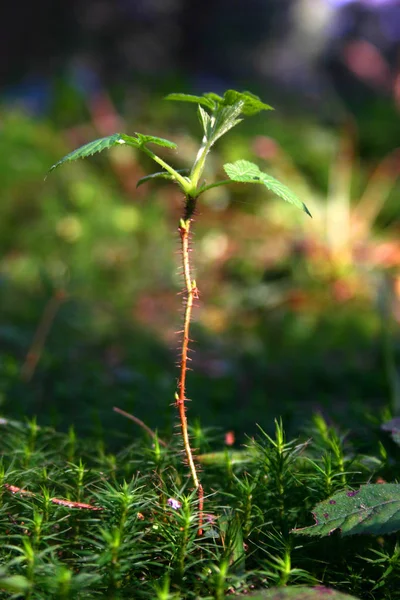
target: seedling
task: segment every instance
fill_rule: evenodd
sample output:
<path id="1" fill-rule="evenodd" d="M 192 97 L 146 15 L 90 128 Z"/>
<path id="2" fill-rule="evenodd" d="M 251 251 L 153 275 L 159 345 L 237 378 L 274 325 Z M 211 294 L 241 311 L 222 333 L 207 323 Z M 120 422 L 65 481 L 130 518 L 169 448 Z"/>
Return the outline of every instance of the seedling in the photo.
<path id="1" fill-rule="evenodd" d="M 140 150 L 161 166 L 163 170 L 144 177 L 138 181 L 137 186 L 154 179 L 164 179 L 176 183 L 182 191 L 184 196 L 182 212 L 178 228 L 181 244 L 184 281 L 184 312 L 179 365 L 179 374 L 175 402 L 178 412 L 184 449 L 192 480 L 198 494 L 200 519 L 199 535 L 202 529 L 203 491 L 197 471 L 188 433 L 186 410 L 186 380 L 188 365 L 188 350 L 190 338 L 190 326 L 194 301 L 199 295 L 197 283 L 193 277 L 189 251 L 189 244 L 193 219 L 196 213 L 197 202 L 201 194 L 215 187 L 226 185 L 232 182 L 260 184 L 284 200 L 293 204 L 311 216 L 305 204 L 298 199 L 287 187 L 271 176 L 261 171 L 257 165 L 246 160 L 241 160 L 223 165 L 228 178 L 211 183 L 202 180 L 207 157 L 215 142 L 243 120 L 243 118 L 272 108 L 250 93 L 227 90 L 223 97 L 213 93 L 206 93 L 202 96 L 182 94 L 169 94 L 167 100 L 195 103 L 203 134 L 201 144 L 191 169 L 182 171 L 174 168 L 150 149 L 149 144 L 171 149 L 177 149 L 174 142 L 158 137 L 136 133 L 132 136 L 119 133 L 93 141 L 71 152 L 51 167 L 50 171 L 67 162 L 86 157 L 118 145 L 128 145 Z"/>

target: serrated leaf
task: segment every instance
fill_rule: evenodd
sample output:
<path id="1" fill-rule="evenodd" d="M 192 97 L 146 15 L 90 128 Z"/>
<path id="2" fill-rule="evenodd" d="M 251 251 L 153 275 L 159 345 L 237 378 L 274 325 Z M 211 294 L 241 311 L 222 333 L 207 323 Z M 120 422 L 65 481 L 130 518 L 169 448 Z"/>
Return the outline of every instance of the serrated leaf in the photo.
<path id="1" fill-rule="evenodd" d="M 215 116 L 211 116 L 211 130 L 209 137 L 210 147 L 223 135 L 232 128 L 241 122 L 243 120 L 238 118 L 242 111 L 243 103 L 239 102 L 234 105 L 223 108 L 218 111 Z"/>
<path id="2" fill-rule="evenodd" d="M 240 123 L 243 119 L 236 118 L 240 115 L 242 106 L 240 102 L 236 105 L 222 108 L 214 114 L 210 115 L 199 106 L 199 118 L 203 127 L 208 146 L 209 150 L 217 140 L 228 131 L 236 125 Z"/>
<path id="3" fill-rule="evenodd" d="M 260 176 L 261 172 L 258 166 L 255 164 L 245 160 L 239 160 L 234 163 L 226 163 L 223 168 L 231 180 L 242 182 L 260 183 Z"/>
<path id="4" fill-rule="evenodd" d="M 235 597 L 238 600 L 243 600 L 251 598 L 253 600 L 324 600 L 328 598 L 331 600 L 356 600 L 356 597 L 348 595 L 324 586 L 309 587 L 301 586 L 291 586 L 289 587 L 281 587 L 273 588 Z M 226 598 L 230 598 L 230 596 L 226 596 Z"/>
<path id="5" fill-rule="evenodd" d="M 240 115 L 242 114 L 248 116 L 256 114 L 263 110 L 271 110 L 270 106 L 264 103 L 256 96 L 249 92 L 238 92 L 234 90 L 227 90 L 223 97 L 211 92 L 203 94 L 202 96 L 174 93 L 165 97 L 169 100 L 192 102 L 198 104 L 198 116 L 204 132 L 207 152 L 217 140 L 228 131 L 241 122 Z"/>
<path id="6" fill-rule="evenodd" d="M 259 97 L 247 91 L 242 92 L 238 92 L 234 90 L 227 90 L 224 95 L 223 102 L 224 105 L 233 105 L 239 102 L 243 102 L 242 113 L 246 116 L 251 116 L 256 114 L 264 110 L 273 110 L 272 106 L 263 103 Z"/>
<path id="7" fill-rule="evenodd" d="M 50 168 L 49 172 L 53 171 L 56 168 L 67 162 L 76 160 L 81 158 L 85 158 L 94 154 L 101 152 L 119 144 L 126 144 L 124 137 L 129 137 L 119 133 L 112 134 L 113 135 L 95 140 L 84 145 L 68 154 L 61 159 Z"/>
<path id="8" fill-rule="evenodd" d="M 199 105 L 198 108 L 198 114 L 200 123 L 206 136 L 207 136 L 208 138 L 211 125 L 211 118 L 209 114 L 203 109 L 201 105 Z"/>
<path id="9" fill-rule="evenodd" d="M 145 176 L 138 180 L 136 187 L 137 188 L 141 185 L 151 180 L 156 179 L 162 179 L 170 181 L 174 181 L 175 179 L 172 174 L 171 174 L 166 171 L 160 171 L 162 172 L 157 172 L 150 175 Z M 189 173 L 189 169 L 180 169 L 182 170 L 177 170 L 177 172 L 183 174 L 187 174 Z"/>
<path id="10" fill-rule="evenodd" d="M 194 103 L 204 106 L 212 111 L 215 107 L 215 103 L 212 99 L 208 98 L 206 93 L 204 96 L 199 96 L 181 93 L 172 93 L 168 95 L 164 99 L 174 101 L 178 101 Z"/>
<path id="11" fill-rule="evenodd" d="M 311 216 L 311 214 L 305 204 L 298 199 L 297 197 L 289 188 L 273 177 L 261 171 L 257 165 L 249 161 L 243 160 L 239 160 L 234 163 L 227 163 L 224 165 L 224 169 L 230 179 L 237 182 L 262 184 L 270 191 L 284 200 L 296 206 Z"/>
<path id="12" fill-rule="evenodd" d="M 177 147 L 176 143 L 156 136 L 146 135 L 136 132 L 135 131 L 136 139 L 123 133 L 122 137 L 127 143 L 132 141 L 134 145 L 140 147 L 148 143 L 152 143 L 157 145 L 171 149 L 176 149 Z"/>
<path id="13" fill-rule="evenodd" d="M 177 145 L 175 143 L 160 137 L 146 135 L 135 132 L 135 137 L 124 134 L 116 133 L 110 136 L 98 139 L 88 143 L 73 151 L 68 154 L 61 159 L 50 168 L 49 172 L 65 163 L 87 157 L 111 148 L 117 145 L 121 145 L 125 144 L 139 149 L 148 143 L 153 143 L 166 148 L 176 149 Z"/>
<path id="14" fill-rule="evenodd" d="M 262 102 L 259 97 L 247 91 L 239 92 L 235 90 L 227 90 L 222 97 L 212 92 L 205 93 L 201 96 L 177 93 L 170 94 L 165 98 L 169 100 L 197 103 L 213 111 L 214 111 L 220 107 L 225 107 L 232 106 L 240 102 L 242 103 L 242 114 L 249 116 L 254 115 L 263 110 L 273 110 L 272 107 Z"/>
<path id="15" fill-rule="evenodd" d="M 223 98 L 217 94 L 213 92 L 208 92 L 210 93 L 205 93 L 204 96 L 205 97 L 216 104 L 222 104 L 223 102 Z"/>
<path id="16" fill-rule="evenodd" d="M 313 536 L 326 536 L 339 529 L 343 536 L 359 534 L 370 534 L 377 535 L 388 534 L 400 530 L 400 484 L 368 484 L 355 491 L 341 491 L 330 498 L 318 504 L 313 511 L 315 522 L 313 526 L 292 530 L 292 533 Z"/>

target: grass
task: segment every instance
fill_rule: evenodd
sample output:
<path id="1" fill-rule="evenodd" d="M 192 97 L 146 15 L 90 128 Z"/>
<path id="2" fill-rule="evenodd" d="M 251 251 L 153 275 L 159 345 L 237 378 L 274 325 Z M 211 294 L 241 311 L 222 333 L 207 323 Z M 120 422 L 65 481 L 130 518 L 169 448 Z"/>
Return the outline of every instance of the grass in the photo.
<path id="1" fill-rule="evenodd" d="M 67 435 L 40 426 L 33 420 L 25 423 L 2 420 L 1 452 L 2 458 L 0 497 L 0 597 L 30 598 L 182 598 L 215 599 L 283 586 L 324 584 L 361 598 L 390 599 L 400 597 L 400 555 L 397 535 L 342 538 L 337 534 L 318 540 L 291 535 L 292 528 L 312 524 L 311 510 L 316 503 L 340 489 L 358 487 L 360 483 L 399 479 L 400 450 L 379 431 L 377 418 L 369 430 L 368 442 L 341 434 L 318 414 L 300 440 L 286 440 L 283 425 L 277 421 L 273 437 L 262 431 L 243 448 L 207 452 L 216 443 L 207 431 L 192 431 L 198 450 L 198 461 L 202 466 L 202 481 L 206 490 L 204 536 L 198 537 L 198 501 L 181 460 L 181 448 L 174 437 L 163 445 L 158 438 L 145 435 L 116 454 L 107 453 L 103 440 L 78 439 L 72 429 Z"/>

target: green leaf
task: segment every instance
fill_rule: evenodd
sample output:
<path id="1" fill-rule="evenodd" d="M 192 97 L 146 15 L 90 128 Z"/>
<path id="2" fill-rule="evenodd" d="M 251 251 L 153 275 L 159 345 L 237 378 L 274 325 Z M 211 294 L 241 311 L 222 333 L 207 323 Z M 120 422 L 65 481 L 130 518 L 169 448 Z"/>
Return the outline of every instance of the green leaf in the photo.
<path id="1" fill-rule="evenodd" d="M 201 96 L 192 95 L 181 93 L 172 93 L 168 95 L 164 99 L 174 101 L 178 101 L 194 103 L 201 105 L 211 110 L 215 109 L 215 102 L 211 99 L 207 97 L 209 95 L 205 94 Z"/>
<path id="2" fill-rule="evenodd" d="M 162 179 L 170 181 L 175 181 L 175 179 L 172 174 L 171 174 L 166 171 L 160 171 L 162 172 L 157 172 L 147 176 L 145 176 L 138 180 L 136 187 L 137 188 L 141 185 L 151 180 L 156 179 Z M 179 169 L 181 170 L 177 170 L 177 172 L 183 174 L 187 174 L 190 172 L 189 169 Z"/>
<path id="3" fill-rule="evenodd" d="M 254 600 L 328 600 L 356 600 L 356 597 L 346 594 L 324 586 L 309 587 L 301 586 L 291 586 L 289 587 L 277 587 L 244 595 L 235 596 L 235 600 L 245 600 L 249 599 Z M 226 596 L 227 600 L 231 596 Z"/>
<path id="4" fill-rule="evenodd" d="M 252 116 L 263 110 L 273 110 L 272 107 L 262 102 L 259 97 L 247 91 L 241 92 L 233 90 L 227 90 L 223 97 L 211 92 L 205 93 L 201 96 L 178 93 L 169 94 L 166 98 L 168 100 L 188 102 L 195 103 L 205 107 L 214 112 L 221 107 L 226 107 L 235 105 L 240 102 L 242 103 L 242 113 L 247 116 Z"/>
<path id="5" fill-rule="evenodd" d="M 176 93 L 171 94 L 166 97 L 169 100 L 190 102 L 198 104 L 198 114 L 201 125 L 205 135 L 203 150 L 201 157 L 196 165 L 196 175 L 200 175 L 204 167 L 205 156 L 216 141 L 228 131 L 241 122 L 240 115 L 250 116 L 256 114 L 261 111 L 272 109 L 269 105 L 264 104 L 257 96 L 248 92 L 238 92 L 234 90 L 227 90 L 223 97 L 213 93 L 206 93 L 201 96 Z"/>
<path id="6" fill-rule="evenodd" d="M 224 95 L 223 100 L 223 105 L 228 106 L 233 105 L 239 102 L 243 102 L 242 113 L 246 116 L 251 116 L 256 114 L 264 110 L 273 110 L 272 107 L 262 102 L 259 97 L 247 91 L 242 92 L 238 92 L 234 90 L 227 90 Z"/>
<path id="7" fill-rule="evenodd" d="M 226 163 L 223 168 L 231 180 L 242 182 L 260 183 L 260 177 L 261 173 L 259 167 L 255 164 L 245 160 L 239 160 L 234 163 Z"/>
<path id="8" fill-rule="evenodd" d="M 215 115 L 211 116 L 208 139 L 209 141 L 210 147 L 223 135 L 232 128 L 241 122 L 243 120 L 238 118 L 242 111 L 243 106 L 243 102 L 239 102 L 234 105 L 221 108 Z"/>
<path id="9" fill-rule="evenodd" d="M 368 534 L 379 535 L 392 533 L 400 530 L 400 484 L 371 484 L 362 486 L 358 491 L 342 491 L 318 504 L 313 511 L 315 522 L 313 526 L 292 530 L 292 533 L 313 536 L 326 536 L 339 529 L 343 535 Z"/>
<path id="10" fill-rule="evenodd" d="M 56 163 L 49 169 L 49 172 L 67 162 L 90 156 L 118 145 L 126 144 L 139 149 L 149 143 L 156 144 L 160 146 L 172 149 L 176 149 L 177 145 L 175 143 L 160 137 L 146 135 L 135 132 L 135 137 L 124 134 L 116 133 L 110 136 L 95 140 L 69 153 Z"/>
<path id="11" fill-rule="evenodd" d="M 229 130 L 242 121 L 242 120 L 237 117 L 241 114 L 242 104 L 240 102 L 235 105 L 222 108 L 218 111 L 210 115 L 200 106 L 198 108 L 199 119 L 203 127 L 208 149 L 209 150 L 216 141 Z"/>
<path id="12" fill-rule="evenodd" d="M 69 153 L 52 166 L 49 170 L 49 173 L 66 162 L 77 160 L 81 158 L 85 158 L 94 154 L 101 152 L 119 144 L 125 144 L 124 134 L 116 133 L 113 135 L 95 140 Z"/>
<path id="13" fill-rule="evenodd" d="M 239 160 L 234 163 L 227 163 L 224 165 L 224 169 L 230 179 L 237 182 L 263 184 L 267 189 L 286 201 L 294 205 L 303 210 L 310 216 L 312 216 L 305 204 L 299 200 L 295 194 L 286 186 L 273 177 L 261 171 L 257 165 L 251 162 L 244 160 Z"/>
<path id="14" fill-rule="evenodd" d="M 132 140 L 134 146 L 139 147 L 143 146 L 149 143 L 152 143 L 164 147 L 171 149 L 176 149 L 177 147 L 176 143 L 156 136 L 146 135 L 135 132 L 136 138 L 123 134 L 122 137 L 125 142 L 130 144 Z"/>
<path id="15" fill-rule="evenodd" d="M 207 137 L 210 129 L 211 116 L 203 109 L 201 105 L 199 105 L 198 108 L 198 116 L 204 132 Z"/>

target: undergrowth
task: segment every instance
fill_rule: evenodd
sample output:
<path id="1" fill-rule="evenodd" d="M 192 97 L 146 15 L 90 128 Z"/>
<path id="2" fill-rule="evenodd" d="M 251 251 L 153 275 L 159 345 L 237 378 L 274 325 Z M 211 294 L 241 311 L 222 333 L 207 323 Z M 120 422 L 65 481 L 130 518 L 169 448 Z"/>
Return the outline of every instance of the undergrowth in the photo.
<path id="1" fill-rule="evenodd" d="M 196 431 L 202 475 L 207 490 L 202 537 L 197 535 L 199 517 L 198 500 L 181 460 L 177 439 L 168 442 L 147 436 L 115 455 L 107 454 L 103 440 L 78 439 L 73 430 L 66 434 L 38 426 L 35 420 L 25 423 L 2 420 L 1 429 L 0 524 L 0 598 L 158 598 L 216 598 L 279 586 L 324 584 L 363 598 L 391 599 L 400 597 L 400 555 L 398 535 L 342 537 L 336 532 L 327 538 L 309 538 L 293 535 L 292 529 L 312 524 L 311 511 L 316 503 L 343 489 L 353 489 L 364 483 L 399 479 L 399 449 L 377 428 L 371 430 L 367 447 L 362 439 L 343 434 L 318 415 L 300 440 L 286 440 L 282 424 L 277 422 L 272 437 L 262 431 L 242 449 L 200 453 L 216 444 L 207 431 Z"/>

